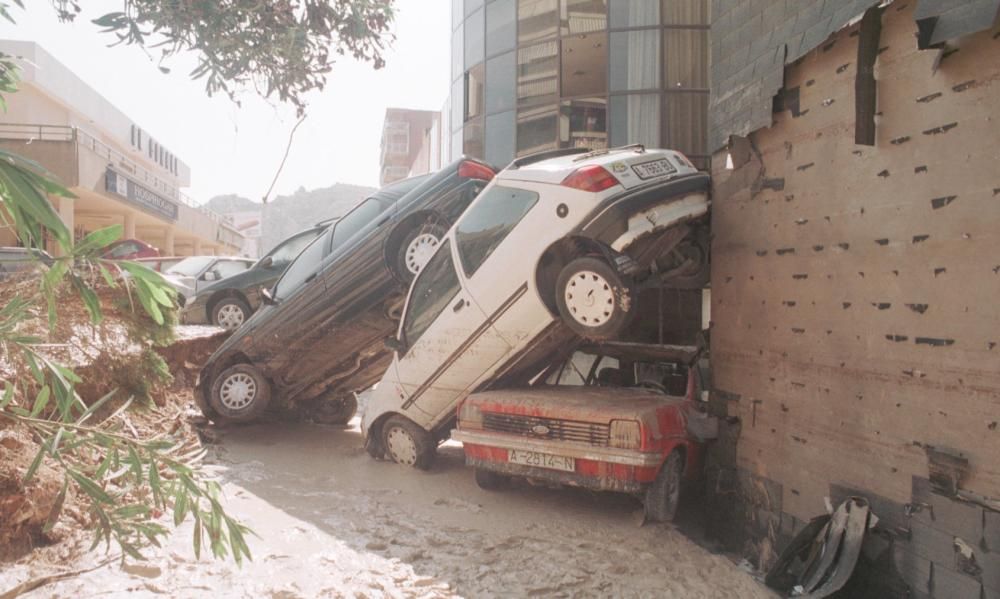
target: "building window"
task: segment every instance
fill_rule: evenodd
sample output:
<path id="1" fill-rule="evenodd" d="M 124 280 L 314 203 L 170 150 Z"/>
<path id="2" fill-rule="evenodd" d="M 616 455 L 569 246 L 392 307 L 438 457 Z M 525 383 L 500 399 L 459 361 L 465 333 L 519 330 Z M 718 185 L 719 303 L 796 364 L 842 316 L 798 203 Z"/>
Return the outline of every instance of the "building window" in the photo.
<path id="1" fill-rule="evenodd" d="M 664 76 L 666 89 L 708 89 L 709 30 L 705 29 L 667 29 L 664 33 Z"/>
<path id="2" fill-rule="evenodd" d="M 641 30 L 626 32 L 614 32 L 610 34 L 610 91 L 644 90 L 644 89 L 660 89 L 660 66 L 659 62 L 660 52 L 659 48 L 660 34 L 659 30 Z"/>
<path id="3" fill-rule="evenodd" d="M 515 112 L 511 110 L 503 113 L 487 116 L 485 123 L 486 127 L 485 144 L 485 160 L 490 164 L 496 167 L 504 167 L 515 157 L 515 145 L 516 123 Z"/>
<path id="4" fill-rule="evenodd" d="M 383 132 L 385 148 L 385 152 L 390 155 L 408 155 L 410 150 L 409 147 L 409 127 L 407 123 L 403 122 L 392 122 L 387 123 Z"/>
<path id="5" fill-rule="evenodd" d="M 607 100 L 602 97 L 566 101 L 562 103 L 560 123 L 560 147 L 591 148 L 595 149 L 607 147 Z"/>
<path id="6" fill-rule="evenodd" d="M 486 12 L 486 55 L 490 56 L 514 48 L 516 41 L 516 9 L 515 0 L 496 0 L 487 5 Z"/>
<path id="7" fill-rule="evenodd" d="M 467 18 L 464 23 L 464 61 L 465 69 L 482 62 L 485 56 L 485 23 L 484 10 L 480 9 Z"/>
<path id="8" fill-rule="evenodd" d="M 552 103 L 558 99 L 559 42 L 553 41 L 523 48 L 518 51 L 517 78 L 517 95 L 519 107 L 542 103 Z"/>
<path id="9" fill-rule="evenodd" d="M 481 116 L 484 109 L 484 98 L 483 94 L 485 85 L 485 63 L 479 63 L 467 72 L 465 78 L 466 105 L 465 120 L 467 120 Z"/>
<path id="10" fill-rule="evenodd" d="M 591 33 L 563 39 L 562 44 L 561 63 L 562 83 L 561 88 L 563 97 L 602 95 L 607 93 L 607 33 L 595 34 Z"/>
<path id="11" fill-rule="evenodd" d="M 479 8 L 482 7 L 484 0 L 464 0 L 465 4 L 464 11 L 466 16 L 470 15 L 473 12 Z"/>
<path id="12" fill-rule="evenodd" d="M 556 148 L 558 144 L 559 114 L 559 104 L 553 104 L 523 109 L 519 109 L 517 117 L 517 155 L 523 155 Z"/>
<path id="13" fill-rule="evenodd" d="M 708 159 L 707 140 L 708 92 L 676 92 L 665 94 L 664 107 L 665 120 L 663 137 L 666 146 L 684 153 L 700 168 L 704 168 Z"/>
<path id="14" fill-rule="evenodd" d="M 485 111 L 489 114 L 510 110 L 516 107 L 516 71 L 515 52 L 509 52 L 486 61 Z"/>
<path id="15" fill-rule="evenodd" d="M 453 131 L 461 128 L 465 115 L 465 78 L 460 78 L 453 83 L 451 97 L 452 101 L 451 110 L 451 128 Z"/>
<path id="16" fill-rule="evenodd" d="M 463 36 L 464 30 L 461 22 L 452 35 L 452 80 L 460 78 L 464 71 L 464 59 Z"/>
<path id="17" fill-rule="evenodd" d="M 452 131 L 451 146 L 451 159 L 456 160 L 463 155 L 463 133 L 461 128 L 458 128 Z"/>
<path id="18" fill-rule="evenodd" d="M 660 5 L 654 0 L 610 0 L 610 25 L 612 29 L 616 29 L 660 25 Z"/>
<path id="19" fill-rule="evenodd" d="M 708 0 L 662 0 L 663 25 L 697 25 L 706 26 L 710 25 Z M 648 2 L 653 5 L 653 0 L 638 0 Z"/>
<path id="20" fill-rule="evenodd" d="M 620 146 L 629 144 L 640 143 L 648 147 L 660 147 L 660 94 L 649 93 L 615 96 L 611 96 L 611 146 Z"/>
<path id="21" fill-rule="evenodd" d="M 589 33 L 606 29 L 607 25 L 607 15 L 608 9 L 606 0 L 561 0 L 561 31 L 563 35 Z"/>
<path id="22" fill-rule="evenodd" d="M 463 126 L 464 136 L 463 153 L 468 156 L 479 158 L 483 158 L 484 154 L 484 127 L 483 118 L 469 121 Z"/>
<path id="23" fill-rule="evenodd" d="M 464 4 L 463 0 L 452 0 L 452 23 L 453 27 L 454 27 L 461 23 L 464 16 L 463 4 Z"/>
<path id="24" fill-rule="evenodd" d="M 558 0 L 518 0 L 518 43 L 522 45 L 558 36 L 559 26 Z"/>

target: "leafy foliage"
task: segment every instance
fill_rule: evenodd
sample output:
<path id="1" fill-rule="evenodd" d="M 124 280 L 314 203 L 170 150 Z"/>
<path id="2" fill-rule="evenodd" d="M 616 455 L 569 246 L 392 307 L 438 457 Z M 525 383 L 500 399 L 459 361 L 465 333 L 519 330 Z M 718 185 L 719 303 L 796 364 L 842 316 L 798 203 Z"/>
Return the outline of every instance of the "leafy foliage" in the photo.
<path id="1" fill-rule="evenodd" d="M 108 13 L 92 21 L 115 38 L 115 44 L 133 44 L 158 49 L 162 71 L 168 71 L 164 61 L 180 52 L 190 50 L 198 53 L 198 65 L 191 74 L 193 78 L 204 78 L 208 94 L 223 92 L 235 97 L 234 83 L 238 87 L 253 86 L 261 95 L 291 102 L 302 114 L 305 106 L 304 95 L 311 90 L 324 88 L 335 57 L 348 55 L 381 69 L 385 63 L 383 55 L 394 13 L 391 0 L 121 0 L 122 10 Z M 74 21 L 81 12 L 79 0 L 51 0 L 63 21 Z"/>

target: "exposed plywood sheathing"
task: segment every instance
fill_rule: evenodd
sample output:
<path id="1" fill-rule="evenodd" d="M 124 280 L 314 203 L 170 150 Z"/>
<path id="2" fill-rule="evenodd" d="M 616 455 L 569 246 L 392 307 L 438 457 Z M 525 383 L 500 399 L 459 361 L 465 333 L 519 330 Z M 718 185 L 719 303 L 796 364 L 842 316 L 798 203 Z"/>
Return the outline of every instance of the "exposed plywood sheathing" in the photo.
<path id="1" fill-rule="evenodd" d="M 779 524 L 786 514 L 803 522 L 820 512 L 833 484 L 865 491 L 899 507 L 914 501 L 915 478 L 927 479 L 934 447 L 958 452 L 969 462 L 960 487 L 977 496 L 1000 499 L 1000 250 L 1000 28 L 961 38 L 938 65 L 938 53 L 917 50 L 914 2 L 898 1 L 885 9 L 875 73 L 878 95 L 874 147 L 855 145 L 855 82 L 858 70 L 858 24 L 843 29 L 784 72 L 783 111 L 773 114 L 773 126 L 756 131 L 732 147 L 733 170 L 726 170 L 725 153 L 716 156 L 714 169 L 712 309 L 714 384 L 740 424 L 736 464 L 757 480 L 774 481 Z M 1000 550 L 983 552 L 980 538 L 962 540 L 977 548 L 980 572 L 957 559 L 949 539 L 946 564 L 919 554 L 931 545 L 912 544 L 909 575 L 917 576 L 922 567 L 935 568 L 939 582 L 1000 593 L 1000 555 Z M 933 525 L 937 541 L 955 534 L 939 522 Z M 995 559 L 996 583 L 983 563 Z"/>

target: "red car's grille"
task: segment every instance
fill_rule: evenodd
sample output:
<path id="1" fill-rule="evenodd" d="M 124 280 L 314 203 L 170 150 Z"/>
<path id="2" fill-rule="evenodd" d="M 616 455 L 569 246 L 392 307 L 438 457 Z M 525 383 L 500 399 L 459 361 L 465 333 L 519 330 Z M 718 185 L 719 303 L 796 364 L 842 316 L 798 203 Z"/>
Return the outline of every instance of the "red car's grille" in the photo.
<path id="1" fill-rule="evenodd" d="M 483 425 L 486 430 L 515 434 L 542 439 L 551 439 L 580 442 L 598 446 L 609 446 L 610 425 L 531 416 L 517 415 L 485 412 L 483 416 Z"/>

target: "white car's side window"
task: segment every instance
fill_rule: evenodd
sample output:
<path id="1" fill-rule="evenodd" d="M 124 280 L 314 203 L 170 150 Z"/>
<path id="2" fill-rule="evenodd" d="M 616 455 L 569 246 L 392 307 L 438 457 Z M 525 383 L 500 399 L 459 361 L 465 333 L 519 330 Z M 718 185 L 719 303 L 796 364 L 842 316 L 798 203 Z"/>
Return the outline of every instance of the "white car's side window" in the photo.
<path id="1" fill-rule="evenodd" d="M 445 240 L 423 268 L 414 282 L 404 320 L 402 341 L 411 348 L 431 324 L 457 294 L 460 288 L 450 248 L 450 242 Z"/>
<path id="2" fill-rule="evenodd" d="M 456 233 L 457 248 L 466 277 L 472 276 L 537 202 L 540 196 L 535 192 L 503 186 L 494 186 L 468 210 L 459 223 Z"/>

